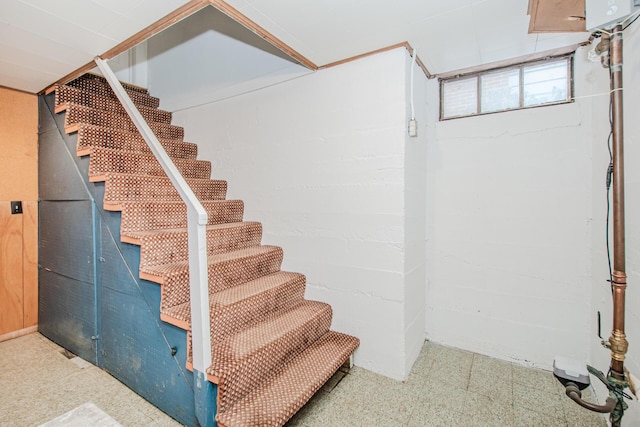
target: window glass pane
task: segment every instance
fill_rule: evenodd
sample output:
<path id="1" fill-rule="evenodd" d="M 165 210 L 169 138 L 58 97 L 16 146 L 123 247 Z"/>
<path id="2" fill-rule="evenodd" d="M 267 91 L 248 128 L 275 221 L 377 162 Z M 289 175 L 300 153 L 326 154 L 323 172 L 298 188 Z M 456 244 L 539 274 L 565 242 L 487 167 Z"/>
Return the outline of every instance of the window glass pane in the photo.
<path id="1" fill-rule="evenodd" d="M 491 112 L 519 108 L 519 69 L 512 69 L 481 75 L 481 112 Z"/>
<path id="2" fill-rule="evenodd" d="M 442 95 L 442 107 L 443 111 L 442 116 L 445 118 L 476 114 L 477 112 L 477 76 L 471 78 L 459 79 L 447 81 L 442 85 L 443 94 Z"/>
<path id="3" fill-rule="evenodd" d="M 547 62 L 523 67 L 523 76 L 524 106 L 531 106 L 561 101 L 568 101 L 568 96 L 567 92 L 568 86 L 568 60 L 564 59 L 559 61 Z"/>

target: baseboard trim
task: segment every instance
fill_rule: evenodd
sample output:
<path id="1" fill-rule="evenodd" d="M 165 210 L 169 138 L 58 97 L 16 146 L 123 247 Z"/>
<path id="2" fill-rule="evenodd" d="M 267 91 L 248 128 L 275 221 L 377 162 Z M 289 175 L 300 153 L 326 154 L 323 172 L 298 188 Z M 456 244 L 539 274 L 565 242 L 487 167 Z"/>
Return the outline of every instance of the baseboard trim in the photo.
<path id="1" fill-rule="evenodd" d="M 30 327 L 18 330 L 1 335 L 0 336 L 0 342 L 6 341 L 12 339 L 22 336 L 37 332 L 38 330 L 38 325 L 35 325 Z"/>

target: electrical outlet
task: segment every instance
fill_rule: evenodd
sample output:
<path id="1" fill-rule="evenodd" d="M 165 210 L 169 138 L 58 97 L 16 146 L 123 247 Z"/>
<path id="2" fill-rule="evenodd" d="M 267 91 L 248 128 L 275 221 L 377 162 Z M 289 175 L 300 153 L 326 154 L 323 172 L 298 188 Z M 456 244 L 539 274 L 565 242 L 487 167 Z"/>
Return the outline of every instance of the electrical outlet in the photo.
<path id="1" fill-rule="evenodd" d="M 412 119 L 409 121 L 408 132 L 410 137 L 417 137 L 417 121 L 416 119 Z"/>
<path id="2" fill-rule="evenodd" d="M 22 202 L 20 201 L 11 201 L 11 213 L 14 214 L 22 214 Z"/>

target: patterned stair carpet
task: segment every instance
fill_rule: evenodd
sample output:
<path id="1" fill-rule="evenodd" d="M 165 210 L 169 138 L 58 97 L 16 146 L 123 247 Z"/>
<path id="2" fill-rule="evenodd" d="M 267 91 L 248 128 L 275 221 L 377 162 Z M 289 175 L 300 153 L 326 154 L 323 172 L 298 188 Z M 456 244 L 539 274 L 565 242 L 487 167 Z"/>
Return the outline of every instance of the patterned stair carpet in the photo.
<path id="1" fill-rule="evenodd" d="M 261 245 L 262 227 L 260 223 L 243 221 L 244 203 L 238 200 L 225 200 L 227 182 L 211 179 L 211 162 L 197 160 L 197 145 L 183 141 L 184 130 L 171 124 L 172 114 L 158 109 L 159 101 L 137 86 L 124 85 L 126 90 L 208 213 L 207 242 L 212 349 L 212 364 L 207 370 L 208 378 L 218 385 L 216 422 L 225 427 L 284 425 L 349 358 L 360 342 L 356 338 L 329 330 L 333 313 L 329 305 L 304 299 L 305 278 L 302 274 L 280 271 L 284 251 L 278 247 Z M 190 349 L 190 313 L 186 207 L 104 79 L 91 73 L 64 85 L 57 86 L 55 96 L 56 113 L 65 112 L 65 132 L 77 134 L 77 156 L 89 156 L 89 180 L 105 184 L 104 210 L 121 211 L 121 238 L 123 242 L 140 246 L 140 278 L 160 284 L 162 320 L 187 330 L 189 353 Z M 189 354 L 187 364 L 191 368 Z"/>

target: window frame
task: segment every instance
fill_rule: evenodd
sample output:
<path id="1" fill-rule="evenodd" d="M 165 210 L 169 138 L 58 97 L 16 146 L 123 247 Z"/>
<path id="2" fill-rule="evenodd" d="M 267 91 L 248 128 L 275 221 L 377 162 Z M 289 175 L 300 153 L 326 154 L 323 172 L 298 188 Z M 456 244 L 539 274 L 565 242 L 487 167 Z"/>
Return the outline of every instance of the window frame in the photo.
<path id="1" fill-rule="evenodd" d="M 574 53 L 548 57 L 500 67 L 490 68 L 480 71 L 459 74 L 449 77 L 439 79 L 439 121 L 443 121 L 455 119 L 527 109 L 551 106 L 565 104 L 574 102 Z M 561 60 L 566 60 L 567 72 L 567 98 L 562 100 L 527 106 L 524 105 L 524 69 L 528 67 Z M 509 108 L 486 112 L 481 112 L 482 100 L 482 76 L 496 72 L 513 70 L 518 69 L 519 81 L 519 106 L 514 108 Z M 476 77 L 476 113 L 468 114 L 444 117 L 444 86 L 447 82 L 472 78 Z"/>

